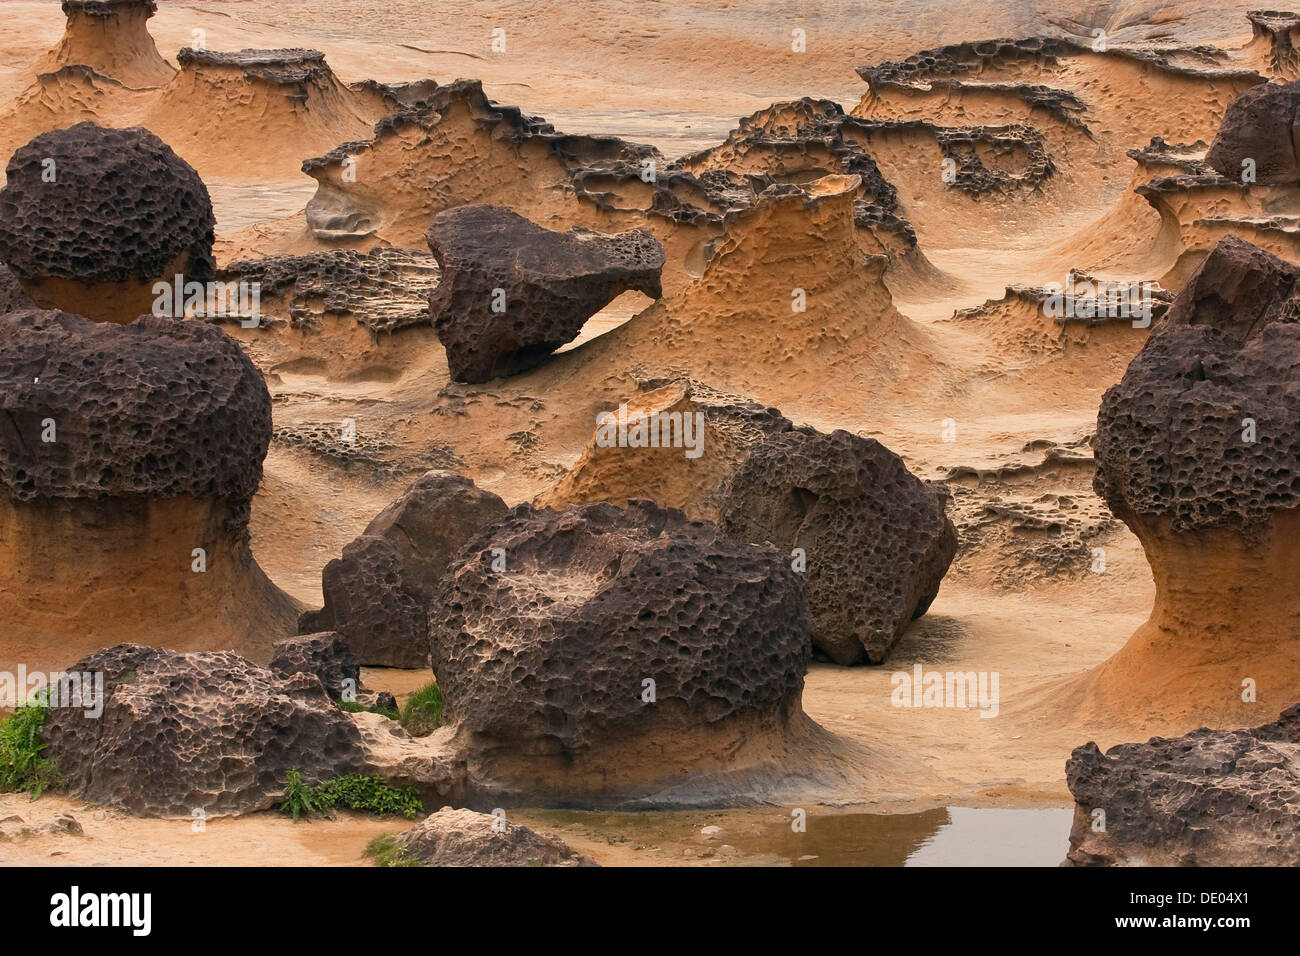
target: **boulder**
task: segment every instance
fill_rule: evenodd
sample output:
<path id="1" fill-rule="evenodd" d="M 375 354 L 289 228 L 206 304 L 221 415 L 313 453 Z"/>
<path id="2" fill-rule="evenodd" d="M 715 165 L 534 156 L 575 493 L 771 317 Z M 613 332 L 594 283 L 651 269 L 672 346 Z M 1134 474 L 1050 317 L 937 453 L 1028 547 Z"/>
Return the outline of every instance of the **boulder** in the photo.
<path id="1" fill-rule="evenodd" d="M 1206 157 L 1209 166 L 1235 182 L 1242 182 L 1244 160 L 1254 160 L 1256 183 L 1263 185 L 1300 185 L 1300 148 L 1300 82 L 1285 84 L 1263 83 L 1247 89 L 1230 102 L 1215 138 Z"/>
<path id="2" fill-rule="evenodd" d="M 8 162 L 6 186 L 0 192 L 0 255 L 38 306 L 82 314 L 94 320 L 126 323 L 153 310 L 155 281 L 173 282 L 178 273 L 186 281 L 208 282 L 213 276 L 214 215 L 207 189 L 195 171 L 154 134 L 143 128 L 109 129 L 87 122 L 40 135 L 18 150 Z"/>
<path id="3" fill-rule="evenodd" d="M 665 261 L 662 245 L 646 231 L 638 230 L 611 236 L 576 227 L 564 233 L 545 229 L 501 206 L 476 205 L 453 208 L 438 214 L 425 237 L 441 269 L 441 280 L 430 295 L 430 314 L 436 332 L 445 347 L 452 379 L 474 384 L 517 373 L 542 363 L 551 352 L 577 337 L 586 321 L 621 293 L 634 289 L 654 298 L 662 296 L 660 276 Z"/>
<path id="4" fill-rule="evenodd" d="M 273 647 L 270 669 L 277 677 L 287 680 L 297 673 L 307 673 L 318 677 L 331 698 L 337 702 L 343 697 L 345 691 L 350 691 L 354 699 L 360 687 L 360 668 L 351 650 L 341 636 L 333 631 L 295 636 L 277 641 Z"/>
<path id="5" fill-rule="evenodd" d="M 803 718 L 800 701 L 809 654 L 807 610 L 801 587 L 783 557 L 771 549 L 734 543 L 715 526 L 644 501 L 633 501 L 624 509 L 602 502 L 558 511 L 521 505 L 471 539 L 443 578 L 430 610 L 431 662 L 446 701 L 443 733 L 454 736 L 471 760 L 470 773 L 483 793 L 512 794 L 537 804 L 581 799 L 587 806 L 651 791 L 692 768 L 711 769 L 728 746 L 782 736 Z M 744 762 L 731 750 L 734 774 Z"/>
<path id="6" fill-rule="evenodd" d="M 838 430 L 828 435 L 801 429 L 778 434 L 755 446 L 728 481 L 720 510 L 720 526 L 737 540 L 772 543 L 786 556 L 802 550 L 814 646 L 839 664 L 882 663 L 909 623 L 927 611 L 956 552 L 957 536 L 953 522 L 946 517 L 947 492 L 914 477 L 900 458 L 876 440 Z"/>
<path id="7" fill-rule="evenodd" d="M 1224 731 L 1200 729 L 1174 739 L 1156 737 L 1145 743 L 1121 744 L 1102 753 L 1094 742 L 1075 749 L 1067 764 L 1067 782 L 1077 804 L 1066 866 L 1300 866 L 1300 704 L 1286 709 L 1275 722 L 1251 729 Z"/>
<path id="8" fill-rule="evenodd" d="M 89 802 L 119 808 L 141 816 L 191 816 L 197 809 L 209 814 L 233 814 L 268 809 L 281 801 L 288 772 L 296 768 L 308 785 L 366 768 L 359 730 L 331 700 L 316 675 L 299 672 L 285 679 L 230 652 L 181 653 L 125 643 L 90 654 L 69 669 L 72 674 L 104 674 L 101 716 L 80 707 L 52 707 L 45 722 L 46 755 L 55 759 L 72 795 Z M 58 695 L 70 694 L 64 677 Z"/>
<path id="9" fill-rule="evenodd" d="M 416 860 L 427 866 L 470 867 L 537 866 L 590 867 L 599 865 L 588 857 L 577 853 L 556 837 L 538 833 L 525 826 L 472 810 L 444 807 L 415 826 L 397 835 L 396 842 L 406 859 Z"/>
<path id="10" fill-rule="evenodd" d="M 478 489 L 471 480 L 448 472 L 430 471 L 415 482 L 407 492 L 377 515 L 358 538 L 345 546 L 342 557 L 329 562 L 322 573 L 324 608 L 301 615 L 299 631 L 336 630 L 353 650 L 361 664 L 368 666 L 426 667 L 428 654 L 427 628 L 428 608 L 437 582 L 454 554 L 480 527 L 507 512 L 506 505 L 498 496 Z"/>

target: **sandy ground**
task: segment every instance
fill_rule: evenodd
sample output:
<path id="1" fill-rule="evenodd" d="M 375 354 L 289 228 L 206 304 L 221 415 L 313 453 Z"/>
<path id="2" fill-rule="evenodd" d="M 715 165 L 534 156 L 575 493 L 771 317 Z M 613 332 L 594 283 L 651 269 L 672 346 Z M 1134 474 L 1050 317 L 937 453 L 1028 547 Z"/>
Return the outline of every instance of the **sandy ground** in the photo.
<path id="1" fill-rule="evenodd" d="M 1051 464 L 1041 450 L 1076 447 L 1091 432 L 1101 394 L 1121 376 L 1144 333 L 1105 329 L 1043 344 L 1040 320 L 1002 297 L 1007 284 L 1061 281 L 1072 266 L 1127 278 L 1158 278 L 1172 268 L 1180 250 L 1155 241 L 1160 216 L 1128 193 L 1136 174 L 1123 152 L 1161 134 L 1177 141 L 1211 136 L 1232 88 L 1204 82 L 1186 96 L 1145 73 L 1082 62 L 1047 80 L 1082 90 L 1095 107 L 1096 138 L 1083 142 L 1053 130 L 1060 177 L 1042 192 L 979 204 L 944 192 L 917 142 L 882 143 L 873 153 L 899 193 L 925 254 L 948 283 L 836 276 L 824 264 L 838 252 L 833 221 L 814 241 L 789 222 L 770 225 L 773 234 L 808 244 L 790 266 L 737 262 L 733 286 L 703 292 L 692 287 L 651 307 L 635 295 L 615 302 L 545 368 L 477 388 L 453 386 L 437 347 L 410 349 L 397 369 L 345 377 L 298 364 L 277 369 L 264 342 L 243 340 L 270 373 L 277 425 L 355 419 L 382 459 L 410 465 L 403 473 L 381 475 L 296 448 L 273 446 L 254 508 L 252 549 L 277 586 L 307 606 L 319 604 L 320 569 L 423 469 L 447 462 L 513 504 L 541 494 L 580 456 L 590 437 L 594 410 L 615 404 L 630 386 L 626 371 L 664 334 L 707 336 L 717 315 L 740 299 L 751 308 L 729 319 L 760 341 L 788 317 L 788 288 L 824 282 L 828 301 L 879 312 L 877 331 L 844 328 L 845 345 L 818 366 L 741 361 L 704 348 L 692 352 L 691 374 L 778 407 L 795 422 L 878 436 L 924 478 L 949 480 L 965 543 L 938 597 L 883 668 L 812 667 L 803 698 L 807 713 L 849 747 L 866 748 L 877 761 L 858 788 L 802 795 L 821 813 L 912 813 L 949 807 L 1066 808 L 1064 763 L 1072 748 L 1094 738 L 1104 746 L 1178 728 L 1120 716 L 1063 714 L 1045 705 L 1043 693 L 1106 661 L 1148 619 L 1154 596 L 1152 575 L 1136 538 L 1106 514 L 1091 490 L 1091 463 Z M 320 47 L 343 80 L 479 77 L 492 97 L 542 115 L 567 132 L 611 132 L 677 155 L 720 142 L 740 117 L 782 99 L 826 95 L 852 110 L 867 90 L 852 68 L 958 40 L 1107 29 L 1117 42 L 1213 43 L 1232 49 L 1249 41 L 1248 2 L 952 3 L 924 0 L 800 4 L 797 16 L 777 2 L 568 2 L 237 2 L 165 3 L 149 27 L 168 58 L 202 28 L 211 48 Z M 0 797 L 0 822 L 11 812 L 39 825 L 71 811 L 86 835 L 46 834 L 0 844 L 0 864 L 358 864 L 365 841 L 395 824 L 354 816 L 297 826 L 273 813 L 212 822 L 200 833 L 187 821 L 141 821 L 51 795 L 32 805 L 13 795 Z M 515 818 L 554 832 L 604 864 L 773 863 L 763 850 L 791 808 L 567 817 L 521 810 Z M 28 86 L 31 66 L 62 34 L 58 4 L 9 0 L 0 19 L 0 102 Z M 298 212 L 316 184 L 291 170 L 282 180 L 248 183 L 209 180 L 223 238 Z M 891 678 L 919 664 L 927 670 L 997 672 L 1000 712 L 891 706 Z M 365 682 L 404 695 L 426 682 L 428 674 L 374 670 Z M 754 850 L 706 854 L 698 830 L 716 824 Z M 1046 507 L 1057 530 L 997 516 Z M 492 29 L 507 29 L 507 53 L 491 53 Z M 791 53 L 790 34 L 805 29 L 809 53 Z M 1060 523 L 1077 522 L 1078 542 L 1061 544 Z M 823 312 L 808 319 L 821 331 L 840 319 Z M 1088 569 L 1096 548 L 1105 552 L 1105 571 Z M 1261 701 L 1258 724 L 1281 709 Z M 898 104 L 872 106 L 886 117 Z"/>

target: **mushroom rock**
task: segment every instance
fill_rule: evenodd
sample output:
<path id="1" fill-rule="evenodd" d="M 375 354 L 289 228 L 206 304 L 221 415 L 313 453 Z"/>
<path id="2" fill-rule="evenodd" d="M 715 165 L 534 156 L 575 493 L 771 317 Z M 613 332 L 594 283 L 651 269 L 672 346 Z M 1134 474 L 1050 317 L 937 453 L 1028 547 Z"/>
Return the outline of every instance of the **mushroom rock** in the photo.
<path id="1" fill-rule="evenodd" d="M 770 543 L 786 554 L 801 552 L 805 561 L 812 644 L 838 664 L 882 663 L 911 621 L 926 613 L 957 550 L 956 528 L 946 514 L 947 492 L 915 477 L 897 455 L 875 440 L 838 430 L 828 435 L 801 429 L 775 435 L 754 447 L 729 479 L 720 510 L 721 528 L 738 540 Z"/>
<path id="2" fill-rule="evenodd" d="M 234 649 L 266 661 L 272 640 L 292 632 L 298 606 L 268 581 L 249 552 L 249 505 L 260 481 L 271 432 L 271 402 L 261 375 L 233 340 L 209 324 L 145 316 L 130 325 L 101 324 L 57 311 L 27 310 L 0 316 L 0 559 L 0 647 L 5 658 L 65 665 L 71 658 L 123 640 L 168 640 L 179 650 Z"/>
<path id="3" fill-rule="evenodd" d="M 1129 717 L 1180 733 L 1195 723 L 1239 727 L 1257 712 L 1256 703 L 1280 707 L 1300 698 L 1300 606 L 1292 586 L 1300 569 L 1300 551 L 1293 546 L 1300 529 L 1300 325 L 1286 319 L 1297 303 L 1260 298 L 1271 284 L 1222 263 L 1235 249 L 1231 244 L 1213 257 L 1171 306 L 1167 326 L 1153 336 L 1101 402 L 1095 439 L 1096 492 L 1141 541 L 1155 579 L 1156 597 L 1151 617 L 1115 655 L 1077 681 L 1072 704 L 1103 716 Z M 1262 259 L 1252 254 L 1248 261 L 1257 271 Z M 1187 301 L 1215 302 L 1205 309 Z M 1216 291 L 1208 283 L 1222 276 Z"/>
<path id="4" fill-rule="evenodd" d="M 153 311 L 158 296 L 153 289 L 155 282 L 206 282 L 213 277 L 214 216 L 207 189 L 194 170 L 153 134 L 144 128 L 109 129 L 87 122 L 38 136 L 14 154 L 7 167 L 7 182 L 0 194 L 0 257 L 18 278 L 28 296 L 40 306 L 71 312 L 99 321 L 126 323 Z M 173 302 L 171 315 L 182 311 Z"/>
<path id="5" fill-rule="evenodd" d="M 577 227 L 563 233 L 548 230 L 501 206 L 462 206 L 439 214 L 427 233 L 428 243 L 441 268 L 441 279 L 430 295 L 430 316 L 446 351 L 451 375 L 454 380 L 476 383 L 517 373 L 543 363 L 552 351 L 576 338 L 587 320 L 624 291 L 635 290 L 657 299 L 662 295 L 660 276 L 665 261 L 662 245 L 642 229 L 610 236 Z"/>
<path id="6" fill-rule="evenodd" d="M 36 69 L 36 73 L 53 73 L 66 66 L 85 66 L 128 87 L 138 88 L 157 87 L 168 83 L 176 72 L 159 53 L 146 24 L 157 11 L 156 0 L 63 0 L 62 9 L 67 19 L 64 35 L 59 43 Z"/>
<path id="7" fill-rule="evenodd" d="M 471 539 L 445 574 L 429 611 L 432 665 L 446 702 L 442 740 L 465 756 L 467 795 L 492 805 L 660 806 L 745 799 L 798 766 L 816 727 L 802 714 L 801 697 L 809 654 L 807 609 L 800 584 L 784 558 L 771 549 L 735 543 L 713 526 L 641 500 L 622 508 L 601 502 L 558 511 L 521 505 Z"/>
<path id="8" fill-rule="evenodd" d="M 379 512 L 359 537 L 345 546 L 342 557 L 329 562 L 322 573 L 323 609 L 302 614 L 299 621 L 299 631 L 337 630 L 363 666 L 425 667 L 428 659 L 428 612 L 437 582 L 457 551 L 484 525 L 504 515 L 507 509 L 500 497 L 477 488 L 471 480 L 448 472 L 432 471 L 419 478 L 404 495 Z"/>

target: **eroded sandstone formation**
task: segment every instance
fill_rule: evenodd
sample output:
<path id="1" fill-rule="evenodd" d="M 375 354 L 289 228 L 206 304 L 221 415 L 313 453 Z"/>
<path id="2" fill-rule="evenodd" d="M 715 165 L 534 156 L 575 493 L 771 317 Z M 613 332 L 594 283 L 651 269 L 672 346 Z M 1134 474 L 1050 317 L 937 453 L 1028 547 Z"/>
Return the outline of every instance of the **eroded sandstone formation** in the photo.
<path id="1" fill-rule="evenodd" d="M 38 136 L 15 153 L 6 168 L 7 182 L 0 194 L 0 255 L 38 305 L 84 315 L 95 320 L 125 323 L 152 312 L 156 300 L 153 284 L 183 274 L 185 282 L 210 280 L 215 269 L 212 253 L 215 221 L 207 189 L 192 168 L 146 128 L 107 129 L 88 122 Z"/>
<path id="2" fill-rule="evenodd" d="M 1066 767 L 1067 781 L 1076 802 L 1067 866 L 1295 866 L 1300 860 L 1300 774 L 1295 770 L 1300 753 L 1300 705 L 1289 707 L 1272 723 L 1249 729 L 1222 731 L 1200 729 L 1174 739 L 1156 737 L 1145 743 L 1121 744 L 1102 753 L 1094 742 L 1075 749 Z"/>
<path id="3" fill-rule="evenodd" d="M 827 435 L 799 428 L 757 444 L 729 479 L 720 508 L 720 525 L 736 540 L 771 543 L 805 567 L 813 645 L 839 664 L 882 663 L 912 620 L 926 613 L 957 550 L 957 531 L 945 514 L 947 493 L 914 477 L 900 458 L 877 441 L 839 430 Z"/>
<path id="4" fill-rule="evenodd" d="M 104 674 L 102 715 L 90 717 L 84 707 L 51 708 L 43 734 L 72 794 L 93 803 L 120 808 L 141 816 L 191 816 L 196 809 L 208 814 L 233 814 L 270 808 L 282 799 L 286 775 L 295 768 L 309 785 L 366 768 L 365 753 L 357 727 L 335 706 L 315 674 L 297 673 L 285 679 L 230 652 L 184 654 L 133 644 L 121 644 L 92 653 L 69 669 L 74 673 Z"/>
<path id="5" fill-rule="evenodd" d="M 424 667 L 428 659 L 428 613 L 436 584 L 455 554 L 482 526 L 506 514 L 506 504 L 496 495 L 477 489 L 472 481 L 452 473 L 433 471 L 418 479 L 407 492 L 377 515 L 358 538 L 346 545 L 341 558 L 329 561 L 322 574 L 323 609 L 304 613 L 299 620 L 299 631 L 337 630 L 363 666 Z"/>
<path id="6" fill-rule="evenodd" d="M 1300 650 L 1290 636 L 1300 630 L 1300 610 L 1287 583 L 1300 571 L 1300 555 L 1293 543 L 1300 520 L 1300 328 L 1291 318 L 1296 304 L 1287 295 L 1296 270 L 1230 239 L 1203 266 L 1171 306 L 1164 323 L 1101 402 L 1094 444 L 1096 459 L 1095 491 L 1141 540 L 1156 582 L 1156 602 L 1150 620 L 1107 662 L 1085 675 L 1078 687 L 1084 706 L 1111 714 L 1159 714 L 1160 726 L 1184 729 L 1191 720 L 1227 727 L 1248 721 L 1257 703 L 1281 707 L 1300 697 Z"/>
<path id="7" fill-rule="evenodd" d="M 647 798 L 695 773 L 699 788 L 709 772 L 741 778 L 765 748 L 778 748 L 802 727 L 800 701 L 809 653 L 806 604 L 795 574 L 775 550 L 735 543 L 709 523 L 688 521 L 682 513 L 635 500 L 625 509 L 602 503 L 556 511 L 521 505 L 470 540 L 445 575 L 430 610 L 432 665 L 445 697 L 444 729 L 467 756 L 470 792 L 486 799 L 600 805 Z"/>
<path id="8" fill-rule="evenodd" d="M 161 627 L 184 639 L 183 649 L 236 648 L 265 661 L 271 641 L 291 631 L 295 605 L 266 579 L 249 552 L 247 525 L 271 433 L 271 401 L 260 373 L 232 339 L 208 324 L 145 316 L 130 325 L 102 324 L 56 311 L 27 310 L 0 316 L 0 531 L 0 607 L 7 622 L 4 639 L 18 651 L 63 665 L 73 656 L 132 635 L 141 640 Z"/>
<path id="9" fill-rule="evenodd" d="M 488 814 L 444 807 L 415 826 L 397 835 L 395 841 L 404 858 L 429 866 L 465 867 L 470 866 L 554 866 L 565 867 L 598 865 L 588 857 L 577 853 L 556 837 L 538 833 L 523 825 Z"/>
<path id="10" fill-rule="evenodd" d="M 333 631 L 294 636 L 277 641 L 273 647 L 269 669 L 278 677 L 286 680 L 301 672 L 317 676 L 331 698 L 337 702 L 349 692 L 354 700 L 360 687 L 360 667 L 354 654 L 341 636 Z"/>
<path id="11" fill-rule="evenodd" d="M 49 52 L 36 72 L 49 73 L 70 65 L 87 67 L 128 87 L 136 88 L 157 87 L 167 83 L 176 72 L 159 53 L 148 30 L 147 21 L 157 13 L 157 0 L 63 0 L 62 9 L 67 18 L 64 36 L 56 47 Z"/>
<path id="12" fill-rule="evenodd" d="M 577 228 L 561 234 L 541 227 L 503 207 L 482 205 L 461 207 L 439 214 L 426 237 L 441 269 L 440 281 L 430 296 L 430 316 L 447 353 L 450 372 L 455 380 L 475 383 L 510 375 L 541 364 L 552 351 L 577 337 L 585 321 L 624 291 L 636 290 L 656 299 L 662 295 L 660 276 L 665 261 L 662 246 L 645 230 L 609 236 Z"/>

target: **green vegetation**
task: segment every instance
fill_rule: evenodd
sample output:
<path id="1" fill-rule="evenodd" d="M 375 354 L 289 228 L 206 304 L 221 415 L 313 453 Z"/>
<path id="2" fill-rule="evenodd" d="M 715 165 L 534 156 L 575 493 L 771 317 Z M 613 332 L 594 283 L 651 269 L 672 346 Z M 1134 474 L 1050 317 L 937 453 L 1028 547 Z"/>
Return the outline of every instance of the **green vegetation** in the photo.
<path id="1" fill-rule="evenodd" d="M 408 855 L 406 848 L 398 843 L 395 834 L 382 834 L 370 840 L 364 851 L 364 856 L 372 860 L 376 866 L 385 867 L 418 867 L 424 865 L 418 860 Z"/>
<path id="2" fill-rule="evenodd" d="M 0 792 L 30 792 L 32 801 L 38 799 L 45 789 L 60 786 L 63 782 L 55 761 L 40 755 L 47 746 L 40 737 L 49 708 L 44 700 L 17 708 L 8 718 L 0 722 Z"/>
<path id="3" fill-rule="evenodd" d="M 286 781 L 285 799 L 280 811 L 292 814 L 294 821 L 315 813 L 332 820 L 335 809 L 347 809 L 368 812 L 380 815 L 399 815 L 412 820 L 425 809 L 414 787 L 399 790 L 389 787 L 381 778 L 352 774 L 339 777 L 315 787 L 308 786 L 303 781 L 296 769 L 289 771 Z"/>
<path id="4" fill-rule="evenodd" d="M 402 710 L 400 721 L 402 725 L 412 736 L 419 737 L 429 735 L 440 725 L 444 704 L 443 696 L 436 683 L 430 683 L 410 696 Z"/>
<path id="5" fill-rule="evenodd" d="M 367 712 L 379 714 L 393 720 L 399 720 L 399 714 L 397 710 L 374 707 L 367 707 L 355 701 L 341 701 L 339 705 L 340 709 L 347 713 Z"/>

